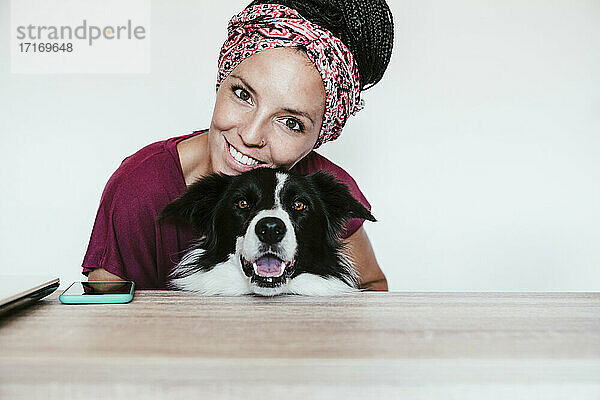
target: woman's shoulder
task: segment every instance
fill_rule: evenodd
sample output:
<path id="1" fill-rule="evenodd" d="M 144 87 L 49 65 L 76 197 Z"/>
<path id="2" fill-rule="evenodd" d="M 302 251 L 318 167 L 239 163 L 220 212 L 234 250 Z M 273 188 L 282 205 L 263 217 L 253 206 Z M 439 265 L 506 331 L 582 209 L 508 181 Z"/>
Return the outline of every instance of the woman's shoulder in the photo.
<path id="1" fill-rule="evenodd" d="M 115 173 L 118 177 L 123 176 L 129 176 L 133 175 L 137 177 L 144 176 L 148 176 L 153 183 L 157 173 L 161 173 L 175 169 L 180 170 L 179 158 L 176 147 L 179 142 L 185 139 L 200 133 L 200 130 L 189 134 L 173 137 L 150 143 L 134 153 L 124 158 L 120 165 Z"/>
<path id="2" fill-rule="evenodd" d="M 348 186 L 349 189 L 353 196 L 370 210 L 371 210 L 371 206 L 362 192 L 354 178 L 346 171 L 341 167 L 324 156 L 319 154 L 313 150 L 292 168 L 292 172 L 303 174 L 310 174 L 319 171 L 324 171 L 329 173 Z"/>
<path id="3" fill-rule="evenodd" d="M 143 203 L 154 203 L 158 200 L 161 204 L 181 194 L 186 188 L 176 147 L 177 143 L 198 133 L 194 133 L 173 137 L 148 144 L 129 156 L 125 157 L 117 169 L 113 172 L 106 185 L 103 195 L 111 203 L 116 201 L 128 203 L 134 201 L 138 204 Z"/>
<path id="4" fill-rule="evenodd" d="M 341 167 L 322 155 L 313 150 L 293 167 L 292 171 L 301 174 L 310 174 L 319 171 L 324 171 L 331 174 L 348 185 L 356 185 L 355 181 L 350 174 Z"/>

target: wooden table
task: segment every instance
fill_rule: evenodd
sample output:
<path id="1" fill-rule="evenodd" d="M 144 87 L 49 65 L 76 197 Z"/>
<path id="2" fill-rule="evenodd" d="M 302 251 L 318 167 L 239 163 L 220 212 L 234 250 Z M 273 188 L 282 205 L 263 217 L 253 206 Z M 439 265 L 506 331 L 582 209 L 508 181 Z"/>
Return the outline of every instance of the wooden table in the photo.
<path id="1" fill-rule="evenodd" d="M 199 297 L 183 292 L 161 291 L 137 291 L 133 303 L 118 305 L 60 305 L 57 293 L 31 307 L 2 318 L 0 322 L 0 399 L 153 399 L 242 398 L 247 399 L 286 398 L 377 398 L 460 399 L 521 398 L 600 399 L 600 293 L 398 293 L 368 292 L 346 297 Z"/>

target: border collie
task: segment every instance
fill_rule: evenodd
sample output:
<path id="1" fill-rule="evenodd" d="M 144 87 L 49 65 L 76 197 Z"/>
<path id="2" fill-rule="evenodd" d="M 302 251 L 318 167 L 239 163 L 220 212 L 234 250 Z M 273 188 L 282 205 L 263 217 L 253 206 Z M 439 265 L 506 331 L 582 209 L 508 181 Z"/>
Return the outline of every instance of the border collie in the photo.
<path id="1" fill-rule="evenodd" d="M 346 185 L 331 175 L 322 171 L 307 175 L 298 175 L 282 169 L 258 168 L 235 176 L 212 174 L 198 180 L 187 189 L 185 193 L 165 207 L 158 216 L 159 220 L 170 218 L 191 225 L 201 238 L 186 252 L 169 276 L 168 287 L 209 295 L 238 295 L 253 294 L 272 296 L 281 294 L 332 295 L 358 292 L 359 277 L 351 262 L 343 253 L 344 247 L 340 237 L 344 222 L 351 218 L 359 218 L 376 221 L 370 212 L 352 196 Z"/>

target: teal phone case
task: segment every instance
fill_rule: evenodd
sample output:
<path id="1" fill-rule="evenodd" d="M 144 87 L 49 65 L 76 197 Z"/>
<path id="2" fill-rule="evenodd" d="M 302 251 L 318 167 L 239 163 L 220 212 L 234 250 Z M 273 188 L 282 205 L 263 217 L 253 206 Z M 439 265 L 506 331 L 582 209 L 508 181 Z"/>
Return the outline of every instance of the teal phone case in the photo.
<path id="1" fill-rule="evenodd" d="M 75 282 L 68 287 L 59 297 L 60 302 L 64 304 L 105 304 L 124 303 L 128 303 L 132 301 L 135 288 L 135 282 L 129 281 L 132 284 L 130 293 L 124 294 L 110 294 L 88 295 L 65 295 L 71 286 L 79 282 Z M 115 283 L 110 281 L 94 281 L 94 283 Z"/>

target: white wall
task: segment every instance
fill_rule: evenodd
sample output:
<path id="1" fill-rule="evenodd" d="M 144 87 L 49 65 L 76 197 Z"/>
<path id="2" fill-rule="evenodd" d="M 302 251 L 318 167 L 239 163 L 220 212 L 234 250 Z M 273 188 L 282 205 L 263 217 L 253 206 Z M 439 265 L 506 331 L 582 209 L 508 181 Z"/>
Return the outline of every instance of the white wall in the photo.
<path id="1" fill-rule="evenodd" d="M 367 107 L 348 123 L 340 140 L 324 145 L 319 151 L 341 165 L 354 176 L 372 205 L 379 222 L 365 225 L 392 290 L 429 291 L 562 291 L 599 290 L 600 274 L 600 62 L 600 1 L 390 1 L 396 24 L 396 42 L 390 67 L 380 84 L 365 93 Z M 2 144 L 0 167 L 2 221 L 0 225 L 0 274 L 56 272 L 64 285 L 82 278 L 80 266 L 104 184 L 123 158 L 151 142 L 208 127 L 213 106 L 217 56 L 229 17 L 246 5 L 247 1 L 152 1 L 152 73 L 144 75 L 84 74 L 24 75 L 10 74 L 9 44 L 10 2 L 0 0 L 0 129 Z"/>

